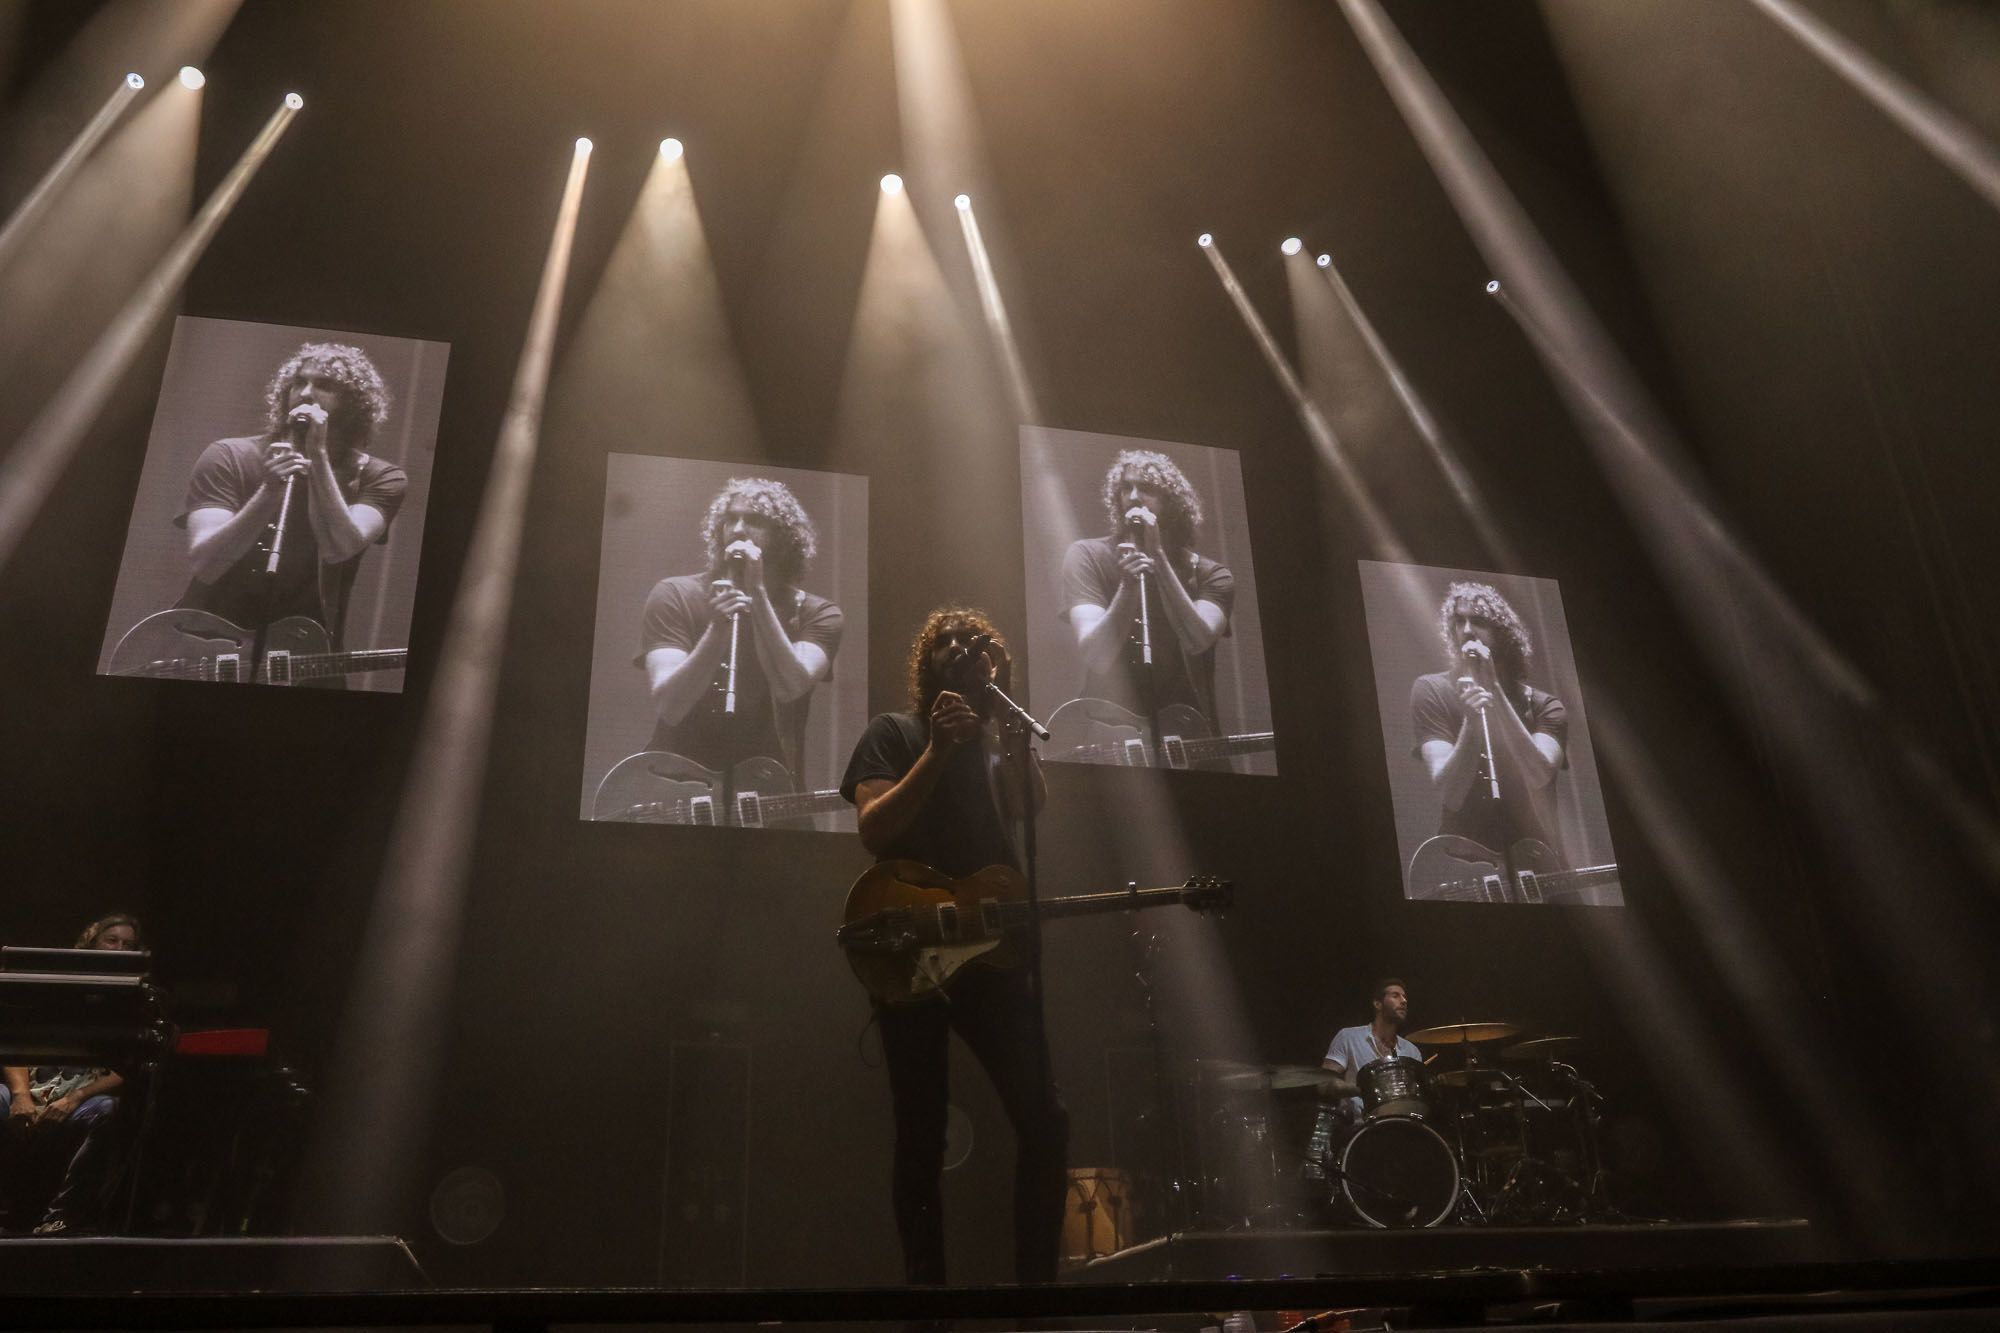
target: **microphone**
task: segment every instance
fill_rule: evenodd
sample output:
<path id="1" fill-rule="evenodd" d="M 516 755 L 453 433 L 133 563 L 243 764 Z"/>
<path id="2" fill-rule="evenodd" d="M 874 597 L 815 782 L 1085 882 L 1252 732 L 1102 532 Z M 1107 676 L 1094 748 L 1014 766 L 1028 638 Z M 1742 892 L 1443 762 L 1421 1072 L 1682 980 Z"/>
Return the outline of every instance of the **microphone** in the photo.
<path id="1" fill-rule="evenodd" d="M 1478 710 L 1484 744 L 1484 756 L 1489 778 L 1490 794 L 1493 800 L 1500 800 L 1500 790 L 1497 774 L 1497 766 L 1494 760 L 1487 710 L 1482 704 Z M 1475 678 L 1469 675 L 1459 676 L 1457 682 L 1462 688 L 1476 684 Z"/>
<path id="2" fill-rule="evenodd" d="M 296 473 L 285 477 L 278 516 L 275 521 L 264 572 L 268 575 L 275 575 L 279 565 L 296 478 Z M 303 450 L 304 440 L 314 422 L 314 404 L 303 403 L 291 409 L 288 416 L 286 433 L 288 442 L 295 450 Z"/>

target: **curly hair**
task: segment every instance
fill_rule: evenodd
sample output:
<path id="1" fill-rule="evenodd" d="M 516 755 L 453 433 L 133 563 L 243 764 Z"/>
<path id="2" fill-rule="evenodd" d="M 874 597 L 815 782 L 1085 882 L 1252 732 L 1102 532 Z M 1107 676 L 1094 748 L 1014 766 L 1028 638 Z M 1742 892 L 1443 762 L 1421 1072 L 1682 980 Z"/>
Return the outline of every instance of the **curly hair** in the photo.
<path id="1" fill-rule="evenodd" d="M 344 392 L 347 410 L 336 413 L 329 423 L 329 432 L 342 450 L 353 450 L 389 417 L 391 398 L 368 354 L 354 346 L 335 343 L 310 343 L 302 345 L 275 373 L 266 390 L 267 425 L 274 438 L 285 433 L 288 394 L 294 380 L 322 374 L 335 381 Z"/>
<path id="2" fill-rule="evenodd" d="M 129 913 L 112 912 L 93 922 L 82 931 L 74 947 L 81 949 L 95 948 L 97 940 L 107 931 L 121 925 L 131 927 L 136 941 L 144 937 L 138 919 Z"/>
<path id="3" fill-rule="evenodd" d="M 906 683 L 910 705 L 920 718 L 927 718 L 931 705 L 945 685 L 936 673 L 932 660 L 937 643 L 955 633 L 986 634 L 1004 654 L 1007 650 L 1006 640 L 990 617 L 981 609 L 965 606 L 945 606 L 930 612 L 912 643 L 906 663 Z M 1011 664 L 1010 660 L 1000 666 L 997 682 L 1004 689 L 1011 688 Z"/>
<path id="4" fill-rule="evenodd" d="M 1159 517 L 1163 544 L 1170 552 L 1193 547 L 1194 533 L 1204 519 L 1200 500 L 1178 465 L 1164 453 L 1150 450 L 1121 450 L 1106 475 L 1101 496 L 1112 534 L 1116 536 L 1124 526 L 1124 509 L 1118 493 L 1127 478 L 1162 494 L 1164 512 Z"/>
<path id="5" fill-rule="evenodd" d="M 765 553 L 764 559 L 769 579 L 779 585 L 795 588 L 808 562 L 817 554 L 817 534 L 815 525 L 788 487 L 780 481 L 764 478 L 731 478 L 710 503 L 702 521 L 702 537 L 710 570 L 722 568 L 722 544 L 719 533 L 724 515 L 735 501 L 754 515 L 770 523 L 774 530 L 774 549 Z"/>
<path id="6" fill-rule="evenodd" d="M 1453 632 L 1453 621 L 1461 615 L 1491 626 L 1496 634 L 1496 666 L 1501 680 L 1525 684 L 1534 652 L 1525 626 L 1510 604 L 1490 585 L 1473 582 L 1455 582 L 1448 587 L 1439 611 L 1439 635 L 1448 659 L 1454 664 L 1458 663 L 1460 646 Z"/>

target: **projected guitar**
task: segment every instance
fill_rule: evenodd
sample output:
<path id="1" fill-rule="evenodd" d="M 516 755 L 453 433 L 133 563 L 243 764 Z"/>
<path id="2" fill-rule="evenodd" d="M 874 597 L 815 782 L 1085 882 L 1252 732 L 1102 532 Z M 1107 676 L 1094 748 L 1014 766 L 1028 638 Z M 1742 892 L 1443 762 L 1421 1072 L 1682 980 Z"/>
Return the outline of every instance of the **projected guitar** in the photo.
<path id="1" fill-rule="evenodd" d="M 1048 760 L 1128 766 L 1185 769 L 1214 765 L 1233 756 L 1274 750 L 1274 731 L 1217 736 L 1205 715 L 1187 704 L 1167 705 L 1159 714 L 1160 741 L 1156 751 L 1146 740 L 1147 727 L 1142 716 L 1107 700 L 1080 697 L 1063 703 L 1046 722 L 1052 735 L 1041 751 Z"/>
<path id="2" fill-rule="evenodd" d="M 726 799 L 724 775 L 670 751 L 645 751 L 624 758 L 604 775 L 593 799 L 592 820 L 602 821 L 755 828 L 778 826 L 849 807 L 837 789 L 796 793 L 789 773 L 777 760 L 760 756 L 741 761 L 732 768 L 734 798 Z"/>
<path id="3" fill-rule="evenodd" d="M 1619 868 L 1614 864 L 1569 870 L 1551 848 L 1536 839 L 1523 839 L 1513 844 L 1505 856 L 1463 836 L 1440 834 L 1423 843 L 1412 858 L 1407 879 L 1409 899 L 1417 900 L 1515 903 L 1585 903 L 1588 890 L 1618 883 Z"/>
<path id="4" fill-rule="evenodd" d="M 951 877 L 913 860 L 890 860 L 873 865 L 850 888 L 837 937 L 858 979 L 875 998 L 887 1004 L 914 1001 L 940 989 L 968 962 L 994 967 L 1013 967 L 1021 961 L 1015 938 L 1030 925 L 1025 879 L 1010 867 L 994 864 L 963 878 Z M 1040 899 L 1039 914 L 1045 920 L 1182 903 L 1195 912 L 1228 908 L 1233 898 L 1233 885 L 1211 877 L 1195 877 L 1178 886 Z"/>
<path id="5" fill-rule="evenodd" d="M 148 615 L 126 632 L 113 650 L 105 674 L 171 679 L 240 683 L 250 680 L 250 662 L 255 644 L 255 633 L 207 611 L 179 608 Z M 307 680 L 405 668 L 407 648 L 334 652 L 328 631 L 307 616 L 289 616 L 273 622 L 266 631 L 264 658 L 256 672 L 256 684 L 291 685 Z"/>

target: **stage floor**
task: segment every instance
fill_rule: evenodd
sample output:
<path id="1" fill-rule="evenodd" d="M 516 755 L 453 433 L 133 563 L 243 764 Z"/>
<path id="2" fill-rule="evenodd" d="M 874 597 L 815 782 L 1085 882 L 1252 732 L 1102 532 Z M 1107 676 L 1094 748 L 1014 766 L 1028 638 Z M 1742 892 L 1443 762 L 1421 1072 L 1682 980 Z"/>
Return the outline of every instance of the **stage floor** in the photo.
<path id="1" fill-rule="evenodd" d="M 1420 1229 L 1256 1229 L 1178 1232 L 1134 1245 L 1066 1270 L 1064 1280 L 1082 1282 L 1200 1281 L 1453 1271 L 1479 1268 L 1626 1269 L 1770 1265 L 1820 1258 L 1808 1222 L 1797 1217 L 1709 1222 L 1550 1226 L 1444 1226 Z"/>

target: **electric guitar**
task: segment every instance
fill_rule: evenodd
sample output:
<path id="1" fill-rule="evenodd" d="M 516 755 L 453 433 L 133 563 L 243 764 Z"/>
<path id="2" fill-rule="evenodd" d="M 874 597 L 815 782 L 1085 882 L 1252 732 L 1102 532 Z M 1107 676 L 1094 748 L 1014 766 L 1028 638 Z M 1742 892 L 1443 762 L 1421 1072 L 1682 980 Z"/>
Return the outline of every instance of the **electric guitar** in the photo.
<path id="1" fill-rule="evenodd" d="M 127 631 L 114 648 L 105 674 L 217 682 L 241 683 L 250 679 L 249 666 L 257 635 L 207 611 L 178 607 L 148 615 Z M 289 616 L 273 622 L 266 631 L 264 657 L 256 672 L 256 684 L 290 685 L 312 679 L 405 668 L 408 649 L 387 649 L 335 652 L 328 631 L 307 616 Z"/>
<path id="2" fill-rule="evenodd" d="M 1551 847 L 1531 837 L 1515 842 L 1504 856 L 1467 837 L 1441 834 L 1424 841 L 1412 858 L 1407 879 L 1407 897 L 1413 900 L 1527 903 L 1590 903 L 1602 900 L 1586 894 L 1601 885 L 1618 885 L 1619 867 L 1615 864 L 1576 869 L 1566 868 Z"/>
<path id="3" fill-rule="evenodd" d="M 604 775 L 593 799 L 592 820 L 605 821 L 755 828 L 795 824 L 821 813 L 849 808 L 837 789 L 796 793 L 789 772 L 775 759 L 759 756 L 740 761 L 730 770 L 734 789 L 733 804 L 726 801 L 724 775 L 670 751 L 644 751 L 624 758 Z"/>
<path id="4" fill-rule="evenodd" d="M 942 988 L 960 968 L 971 962 L 1004 969 L 1021 961 L 1011 938 L 1030 925 L 1025 878 L 1009 866 L 994 865 L 958 879 L 909 859 L 880 862 L 862 874 L 849 891 L 837 937 L 858 979 L 876 1000 L 891 1004 L 916 1001 Z M 1180 886 L 1127 890 L 1039 900 L 1039 916 L 1049 919 L 1183 903 L 1193 911 L 1223 910 L 1233 901 L 1233 884 L 1213 877 L 1193 877 Z"/>
<path id="5" fill-rule="evenodd" d="M 1096 697 L 1069 700 L 1056 709 L 1047 722 L 1051 734 L 1042 754 L 1052 761 L 1182 769 L 1223 766 L 1218 762 L 1237 755 L 1272 751 L 1275 747 L 1274 731 L 1217 736 L 1207 718 L 1188 704 L 1169 704 L 1159 712 L 1159 743 L 1157 751 L 1148 743 L 1145 718 L 1119 705 Z"/>

